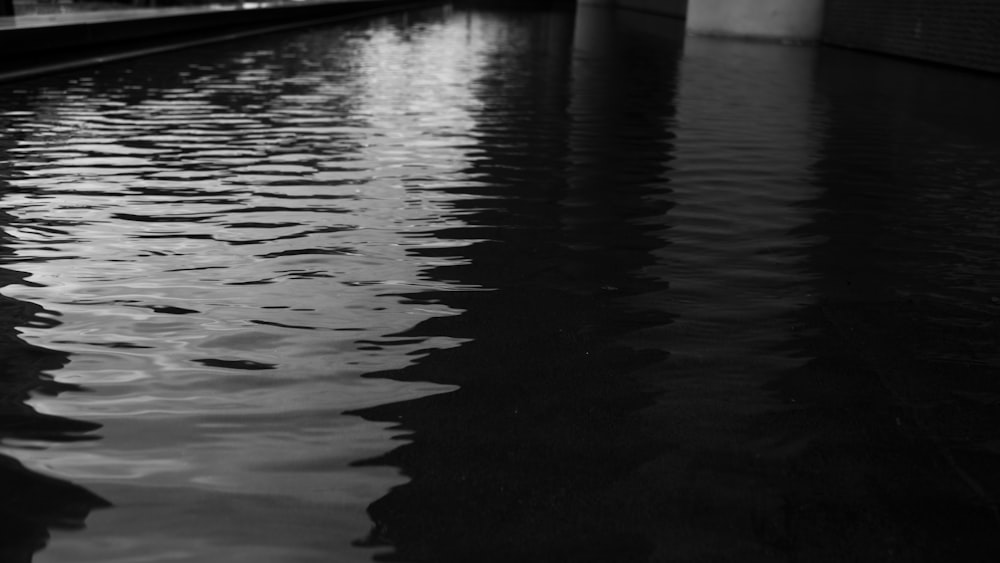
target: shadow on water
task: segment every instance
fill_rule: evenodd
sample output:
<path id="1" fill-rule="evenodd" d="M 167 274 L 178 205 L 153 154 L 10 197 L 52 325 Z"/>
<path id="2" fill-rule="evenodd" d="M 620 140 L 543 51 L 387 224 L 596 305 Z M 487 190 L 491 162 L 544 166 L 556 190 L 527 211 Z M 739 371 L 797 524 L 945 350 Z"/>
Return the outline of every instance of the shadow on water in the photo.
<path id="1" fill-rule="evenodd" d="M 369 506 L 374 529 L 359 545 L 393 547 L 385 561 L 988 561 L 997 553 L 996 348 L 996 184 L 995 143 L 984 128 L 933 104 L 951 91 L 923 92 L 906 84 L 957 84 L 957 91 L 995 91 L 989 80 L 930 70 L 844 53 L 663 36 L 664 22 L 589 17 L 550 13 L 545 19 L 490 11 L 509 33 L 477 90 L 483 105 L 476 116 L 482 153 L 470 170 L 484 183 L 453 209 L 469 227 L 436 232 L 437 238 L 468 242 L 457 250 L 419 250 L 419 255 L 466 259 L 465 265 L 436 268 L 428 275 L 484 290 L 411 294 L 412 303 L 443 303 L 463 314 L 430 319 L 397 336 L 446 335 L 467 340 L 461 347 L 428 352 L 407 368 L 367 376 L 457 385 L 455 392 L 354 411 L 367 420 L 394 423 L 409 433 L 398 449 L 359 464 L 397 467 L 411 480 Z"/>
<path id="2" fill-rule="evenodd" d="M 0 439 L 7 446 L 33 447 L 42 442 L 63 442 L 98 439 L 92 432 L 100 428 L 99 424 L 39 413 L 25 402 L 34 394 L 55 396 L 65 392 L 83 391 L 79 386 L 57 382 L 49 375 L 68 364 L 68 354 L 30 344 L 19 336 L 19 327 L 45 327 L 59 324 L 36 304 L 0 295 L 0 423 Z M 110 506 L 107 501 L 78 485 L 29 470 L 12 457 L 0 454 L 0 498 L 4 499 L 0 512 L 0 560 L 7 562 L 26 562 L 32 560 L 32 554 L 45 546 L 52 528 L 81 528 L 89 513 L 95 509 Z M 16 219 L 6 212 L 0 212 L 0 258 L 12 255 L 9 230 Z M 13 284 L 30 284 L 24 273 L 0 267 L 0 289 Z M 0 144 L 0 176 L 3 172 L 4 150 Z M 0 198 L 6 185 L 0 179 Z"/>
<path id="3" fill-rule="evenodd" d="M 991 561 L 1000 553 L 998 507 L 997 392 L 998 294 L 996 224 L 1000 170 L 993 156 L 999 147 L 995 132 L 998 115 L 993 101 L 1000 91 L 995 78 L 826 49 L 820 55 L 816 81 L 825 122 L 818 159 L 813 168 L 820 194 L 802 205 L 814 213 L 814 220 L 796 231 L 797 236 L 818 237 L 806 263 L 815 276 L 816 303 L 802 310 L 798 322 L 817 331 L 800 344 L 811 360 L 774 383 L 772 390 L 799 407 L 776 420 L 810 443 L 788 466 L 796 484 L 787 492 L 789 510 L 787 538 L 797 554 L 809 561 L 842 561 L 848 557 L 876 561 Z"/>
<path id="4" fill-rule="evenodd" d="M 640 36 L 598 56 L 582 52 L 572 61 L 573 12 L 557 10 L 546 14 L 497 11 L 475 13 L 503 29 L 502 47 L 490 56 L 486 76 L 475 88 L 482 105 L 475 118 L 482 151 L 469 170 L 481 187 L 456 190 L 473 197 L 459 202 L 453 211 L 469 226 L 434 232 L 435 238 L 468 242 L 457 250 L 419 250 L 421 256 L 464 257 L 465 265 L 436 268 L 429 276 L 484 290 L 411 294 L 412 304 L 441 303 L 465 313 L 430 319 L 396 336 L 445 335 L 469 341 L 456 349 L 434 350 L 406 369 L 368 374 L 373 377 L 458 385 L 454 392 L 354 412 L 370 421 L 393 422 L 410 432 L 405 445 L 361 464 L 398 466 L 411 480 L 369 507 L 376 527 L 360 545 L 390 545 L 396 549 L 386 560 L 476 561 L 643 561 L 650 547 L 631 525 L 637 515 L 607 492 L 621 476 L 657 454 L 659 446 L 646 438 L 637 411 L 655 400 L 655 390 L 631 376 L 634 371 L 663 362 L 666 352 L 620 344 L 620 336 L 647 326 L 669 323 L 669 315 L 628 307 L 629 297 L 664 288 L 664 282 L 641 273 L 652 260 L 649 250 L 664 243 L 654 234 L 670 204 L 650 205 L 646 196 L 666 189 L 662 179 L 671 143 L 660 122 L 647 115 L 669 116 L 671 101 L 655 94 L 671 90 L 672 71 L 633 77 L 625 66 L 615 87 L 604 81 L 587 83 L 589 67 L 597 65 L 605 78 L 618 57 L 652 56 L 662 45 L 645 45 Z M 613 151 L 602 150 L 608 135 L 620 143 Z"/>

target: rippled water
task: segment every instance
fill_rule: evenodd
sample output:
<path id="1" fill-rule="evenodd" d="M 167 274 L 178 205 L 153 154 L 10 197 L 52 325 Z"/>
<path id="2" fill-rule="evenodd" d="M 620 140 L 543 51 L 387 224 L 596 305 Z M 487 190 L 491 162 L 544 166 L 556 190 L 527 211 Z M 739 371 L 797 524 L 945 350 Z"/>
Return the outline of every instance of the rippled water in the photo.
<path id="1" fill-rule="evenodd" d="M 683 37 L 677 21 L 599 9 L 512 11 L 439 9 L 181 51 L 0 89 L 0 266 L 1 484 L 0 554 L 12 561 L 370 561 L 719 561 L 972 560 L 996 546 L 998 359 L 1000 299 L 996 213 L 1000 199 L 995 79 L 837 51 Z M 942 107 L 937 101 L 961 94 L 964 103 Z"/>

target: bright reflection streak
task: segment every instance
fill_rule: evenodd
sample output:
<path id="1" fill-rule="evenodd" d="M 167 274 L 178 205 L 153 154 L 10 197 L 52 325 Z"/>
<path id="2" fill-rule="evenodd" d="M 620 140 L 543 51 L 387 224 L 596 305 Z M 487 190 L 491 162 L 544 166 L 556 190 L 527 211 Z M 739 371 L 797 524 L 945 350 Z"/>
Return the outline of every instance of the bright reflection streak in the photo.
<path id="1" fill-rule="evenodd" d="M 448 189 L 476 184 L 465 170 L 478 149 L 469 111 L 479 105 L 469 88 L 480 76 L 489 36 L 471 35 L 463 18 L 445 16 L 407 27 L 389 19 L 346 29 L 323 29 L 282 40 L 264 39 L 104 68 L 24 97 L 3 116 L 16 143 L 4 202 L 14 219 L 3 227 L 10 240 L 6 267 L 28 274 L 27 283 L 4 286 L 4 296 L 48 309 L 57 327 L 21 327 L 21 338 L 39 347 L 70 352 L 71 363 L 51 376 L 91 392 L 34 396 L 29 404 L 42 413 L 102 423 L 101 440 L 68 445 L 10 440 L 2 450 L 36 469 L 109 491 L 173 488 L 182 496 L 207 491 L 329 502 L 354 513 L 353 526 L 333 535 L 357 537 L 366 526 L 362 507 L 404 479 L 387 469 L 350 467 L 350 462 L 391 448 L 394 430 L 341 414 L 344 410 L 446 392 L 453 387 L 360 378 L 365 372 L 403 367 L 428 349 L 461 345 L 461 340 L 439 337 L 400 340 L 389 337 L 429 317 L 462 313 L 434 303 L 409 304 L 405 294 L 426 289 L 461 291 L 489 289 L 451 285 L 425 276 L 427 268 L 455 263 L 454 259 L 413 255 L 414 248 L 445 248 L 458 243 L 434 238 L 437 229 L 465 226 L 453 204 L 465 197 Z M 111 511 L 117 527 L 128 526 L 134 507 Z M 152 534 L 148 524 L 134 533 Z"/>

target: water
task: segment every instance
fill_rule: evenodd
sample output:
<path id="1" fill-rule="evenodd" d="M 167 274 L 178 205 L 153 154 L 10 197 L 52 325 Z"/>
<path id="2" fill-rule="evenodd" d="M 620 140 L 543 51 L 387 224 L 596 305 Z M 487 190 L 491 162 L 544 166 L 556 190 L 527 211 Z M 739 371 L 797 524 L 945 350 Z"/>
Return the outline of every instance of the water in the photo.
<path id="1" fill-rule="evenodd" d="M 2 376 L 0 558 L 6 561 L 574 561 L 988 561 L 997 547 L 997 316 L 1000 312 L 997 231 L 1000 177 L 996 79 L 840 51 L 687 38 L 674 20 L 597 9 L 520 11 L 437 9 L 187 50 L 15 85 L 0 90 Z"/>

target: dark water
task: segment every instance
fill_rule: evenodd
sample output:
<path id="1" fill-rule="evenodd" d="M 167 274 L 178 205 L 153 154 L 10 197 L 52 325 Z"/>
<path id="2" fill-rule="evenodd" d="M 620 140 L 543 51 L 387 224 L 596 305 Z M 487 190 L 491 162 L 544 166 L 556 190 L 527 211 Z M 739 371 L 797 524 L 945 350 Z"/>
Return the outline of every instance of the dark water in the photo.
<path id="1" fill-rule="evenodd" d="M 1000 536 L 1000 228 L 1000 80 L 847 52 L 687 38 L 674 20 L 594 9 L 514 11 L 439 9 L 168 54 L 0 89 L 0 286 L 0 437 L 0 561 L 219 562 L 415 561 L 452 562 L 994 561 Z"/>

